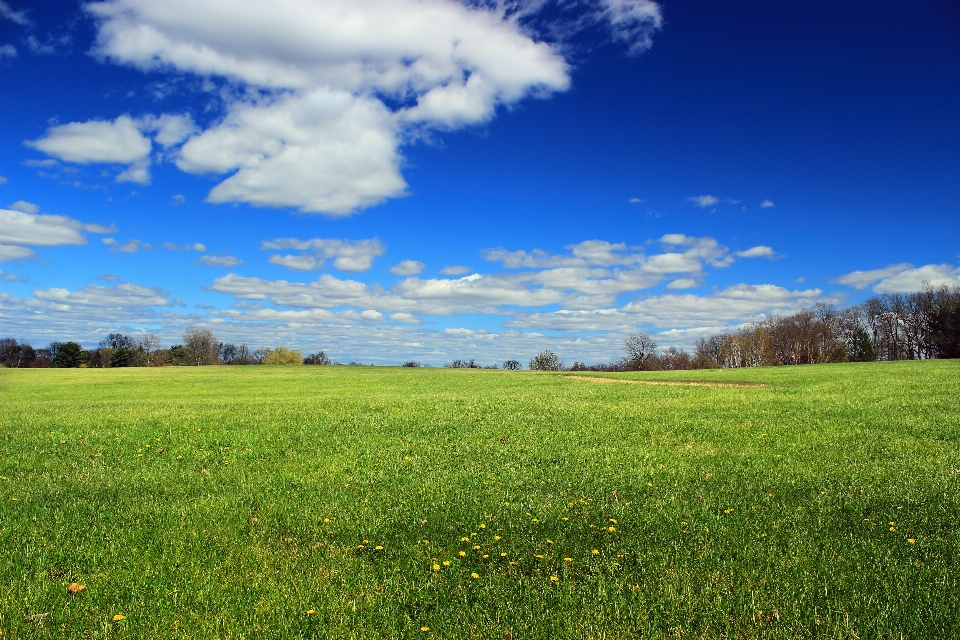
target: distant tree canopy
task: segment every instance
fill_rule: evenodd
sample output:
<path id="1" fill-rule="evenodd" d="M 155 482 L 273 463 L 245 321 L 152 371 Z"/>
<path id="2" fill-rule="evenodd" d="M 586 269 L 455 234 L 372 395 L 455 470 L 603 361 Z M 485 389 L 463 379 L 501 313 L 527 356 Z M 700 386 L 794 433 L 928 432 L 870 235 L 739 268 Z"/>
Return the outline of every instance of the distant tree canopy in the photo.
<path id="1" fill-rule="evenodd" d="M 64 343 L 58 343 L 52 362 L 52 366 L 56 368 L 76 368 L 86 363 L 87 357 L 82 347 L 78 343 L 72 342 L 66 342 Z"/>
<path id="2" fill-rule="evenodd" d="M 516 360 L 511 359 L 504 362 L 503 361 L 502 368 L 506 370 L 518 370 L 522 369 L 522 364 Z"/>
<path id="3" fill-rule="evenodd" d="M 331 360 L 322 349 L 319 353 L 306 356 L 303 360 L 303 364 L 308 365 L 320 365 L 324 366 L 333 364 Z"/>
<path id="4" fill-rule="evenodd" d="M 559 357 L 554 353 L 548 350 L 545 350 L 530 360 L 529 367 L 531 370 L 546 371 L 559 371 L 563 369 L 562 363 Z"/>
<path id="5" fill-rule="evenodd" d="M 265 356 L 262 361 L 264 365 L 304 365 L 304 359 L 301 351 L 297 350 L 292 350 L 285 347 L 278 347 Z"/>

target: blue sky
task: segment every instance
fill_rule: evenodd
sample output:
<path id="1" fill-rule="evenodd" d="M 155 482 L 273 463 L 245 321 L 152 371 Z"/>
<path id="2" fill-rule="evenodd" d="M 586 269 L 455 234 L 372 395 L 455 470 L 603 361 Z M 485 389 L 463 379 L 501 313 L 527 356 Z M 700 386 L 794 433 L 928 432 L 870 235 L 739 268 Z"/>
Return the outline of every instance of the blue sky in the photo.
<path id="1" fill-rule="evenodd" d="M 824 302 L 853 305 L 868 296 L 960 281 L 960 10 L 954 2 L 759 2 L 490 0 L 463 4 L 448 0 L 288 0 L 240 5 L 226 0 L 107 0 L 91 2 L 3 0 L 0 4 L 0 332 L 38 345 L 71 338 L 91 347 L 109 332 L 155 332 L 172 345 L 188 326 L 209 327 L 223 340 L 327 351 L 335 360 L 395 364 L 411 359 L 434 364 L 471 357 L 488 364 L 552 349 L 567 361 L 611 361 L 628 333 L 650 332 L 661 346 L 690 348 L 695 338 Z"/>

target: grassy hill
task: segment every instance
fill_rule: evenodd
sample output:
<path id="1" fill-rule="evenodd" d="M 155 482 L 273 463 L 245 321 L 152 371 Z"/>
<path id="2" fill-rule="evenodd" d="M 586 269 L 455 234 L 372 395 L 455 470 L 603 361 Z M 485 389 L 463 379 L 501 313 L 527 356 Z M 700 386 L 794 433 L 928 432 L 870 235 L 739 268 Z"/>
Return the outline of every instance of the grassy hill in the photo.
<path id="1" fill-rule="evenodd" d="M 704 381 L 710 385 L 607 384 L 550 373 L 356 367 L 226 367 L 83 370 L 0 370 L 0 638 L 225 638 L 372 637 L 515 638 L 734 637 L 958 637 L 960 628 L 960 360 L 644 374 L 598 374 L 623 380 Z M 86 588 L 70 596 L 71 582 Z"/>

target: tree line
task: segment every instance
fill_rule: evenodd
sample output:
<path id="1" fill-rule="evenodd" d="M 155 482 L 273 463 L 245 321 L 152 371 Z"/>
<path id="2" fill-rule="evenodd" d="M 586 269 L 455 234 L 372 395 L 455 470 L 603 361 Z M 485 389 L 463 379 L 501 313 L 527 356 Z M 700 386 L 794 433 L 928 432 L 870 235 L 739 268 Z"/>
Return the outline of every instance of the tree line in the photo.
<path id="1" fill-rule="evenodd" d="M 91 368 L 170 366 L 289 364 L 328 365 L 333 364 L 324 351 L 304 357 L 302 351 L 284 347 L 251 349 L 245 344 L 238 345 L 218 341 L 211 330 L 191 328 L 184 333 L 182 342 L 169 348 L 161 348 L 159 336 L 150 333 L 134 336 L 111 332 L 96 348 L 85 349 L 76 342 L 52 342 L 46 348 L 35 349 L 29 344 L 10 338 L 0 339 L 0 363 L 7 367 L 30 368 L 76 368 L 80 367 Z"/>
<path id="2" fill-rule="evenodd" d="M 530 370 L 573 371 L 674 370 L 942 358 L 960 358 L 960 286 L 933 288 L 926 285 L 920 292 L 905 294 L 885 294 L 871 298 L 858 305 L 843 309 L 824 304 L 786 316 L 776 316 L 729 333 L 724 332 L 696 340 L 694 354 L 672 347 L 658 352 L 656 341 L 646 334 L 633 334 L 625 342 L 623 356 L 609 363 L 589 365 L 579 361 L 566 368 L 558 356 L 549 350 L 536 355 L 529 363 Z M 161 349 L 159 337 L 150 333 L 134 336 L 112 332 L 93 349 L 85 349 L 75 342 L 53 342 L 41 350 L 11 338 L 0 339 L 0 364 L 9 367 L 114 367 L 284 364 L 333 365 L 324 351 L 304 356 L 300 350 L 284 348 L 251 350 L 246 344 L 220 343 L 209 329 L 190 328 L 184 333 L 182 343 Z M 455 359 L 445 367 L 520 370 L 524 366 L 517 360 L 484 366 L 471 359 Z M 401 366 L 417 367 L 421 364 L 410 360 Z"/>

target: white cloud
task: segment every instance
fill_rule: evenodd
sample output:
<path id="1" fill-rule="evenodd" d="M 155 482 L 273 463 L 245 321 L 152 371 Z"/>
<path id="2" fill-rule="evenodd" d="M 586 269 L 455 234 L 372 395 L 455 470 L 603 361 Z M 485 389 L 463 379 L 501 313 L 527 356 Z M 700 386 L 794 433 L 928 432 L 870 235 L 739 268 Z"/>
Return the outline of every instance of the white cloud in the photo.
<path id="1" fill-rule="evenodd" d="M 568 67 L 557 46 L 537 41 L 531 17 L 545 7 L 545 3 L 508 0 L 474 3 L 445 0 L 282 0 L 238 3 L 227 0 L 106 0 L 85 5 L 98 24 L 95 52 L 106 59 L 145 70 L 172 69 L 205 77 L 221 77 L 252 90 L 228 104 L 225 118 L 186 142 L 177 159 L 179 168 L 193 173 L 232 174 L 208 194 L 211 202 L 247 202 L 258 206 L 289 207 L 332 215 L 346 215 L 406 192 L 398 147 L 424 127 L 445 129 L 485 122 L 493 116 L 498 105 L 510 105 L 529 96 L 544 96 L 570 87 Z M 601 22 L 634 53 L 650 46 L 650 36 L 662 23 L 658 5 L 648 0 L 600 0 L 568 7 L 566 28 L 578 29 Z"/>
<path id="2" fill-rule="evenodd" d="M 212 255 L 204 255 L 199 260 L 199 262 L 208 266 L 223 267 L 229 268 L 243 263 L 243 260 L 229 255 L 216 256 Z"/>
<path id="3" fill-rule="evenodd" d="M 643 202 L 646 200 L 636 197 L 628 199 L 630 200 L 628 201 L 633 204 L 638 204 Z"/>
<path id="4" fill-rule="evenodd" d="M 206 246 L 201 243 L 195 243 L 192 245 L 185 245 L 186 248 L 198 252 L 203 252 L 207 250 Z"/>
<path id="5" fill-rule="evenodd" d="M 775 258 L 776 254 L 771 247 L 763 245 L 759 245 L 743 251 L 736 252 L 735 255 L 741 258 L 755 258 L 760 257 L 771 258 Z"/>
<path id="6" fill-rule="evenodd" d="M 41 139 L 24 142 L 29 146 L 65 162 L 81 164 L 124 164 L 128 167 L 116 176 L 116 182 L 129 182 L 146 185 L 150 183 L 150 173 L 152 142 L 143 133 L 155 133 L 154 139 L 163 147 L 167 148 L 182 141 L 197 129 L 189 115 L 163 114 L 159 116 L 149 115 L 136 119 L 124 114 L 112 121 L 96 120 L 69 123 L 50 127 Z M 31 166 L 49 166 L 48 161 L 26 161 Z"/>
<path id="7" fill-rule="evenodd" d="M 12 9 L 8 3 L 3 0 L 0 0 L 0 17 L 11 21 L 22 26 L 28 25 L 30 22 L 24 11 L 16 11 Z"/>
<path id="8" fill-rule="evenodd" d="M 5 177 L 1 175 L 0 176 L 0 185 L 5 184 L 8 182 L 8 179 Z"/>
<path id="9" fill-rule="evenodd" d="M 858 290 L 863 289 L 876 282 L 903 272 L 912 268 L 912 264 L 907 263 L 892 265 L 885 268 L 873 270 L 858 270 L 847 274 L 833 280 L 833 282 L 846 285 L 851 286 Z"/>
<path id="10" fill-rule="evenodd" d="M 855 271 L 835 280 L 839 283 L 853 286 L 857 289 L 863 289 L 875 283 L 871 290 L 877 293 L 912 293 L 920 290 L 927 284 L 935 288 L 945 285 L 952 286 L 960 284 L 960 268 L 947 264 L 932 264 L 914 268 L 911 264 L 904 263 L 887 267 L 883 269 L 864 271 Z"/>
<path id="11" fill-rule="evenodd" d="M 419 275 L 426 266 L 421 262 L 412 260 L 404 260 L 389 269 L 390 273 L 401 276 L 412 276 Z"/>
<path id="12" fill-rule="evenodd" d="M 0 251 L 0 261 L 9 261 L 34 257 L 35 253 L 26 246 L 49 247 L 67 245 L 83 245 L 88 242 L 82 232 L 101 233 L 113 232 L 114 228 L 96 224 L 86 224 L 66 216 L 54 215 L 37 215 L 39 207 L 31 203 L 19 201 L 11 205 L 11 209 L 0 209 L 0 245 L 4 245 Z"/>
<path id="13" fill-rule="evenodd" d="M 301 240 L 294 238 L 281 238 L 261 242 L 261 249 L 270 250 L 294 249 L 309 253 L 298 256 L 285 255 L 287 256 L 272 255 L 268 262 L 298 270 L 312 270 L 322 268 L 328 259 L 333 259 L 333 266 L 341 271 L 350 272 L 362 272 L 370 269 L 374 260 L 385 253 L 386 247 L 376 238 L 356 241 L 318 238 L 306 240 Z"/>
<path id="14" fill-rule="evenodd" d="M 8 44 L 3 44 L 5 45 L 0 45 L 0 60 L 6 57 L 12 58 L 17 56 L 17 52 L 16 48 L 12 45 Z"/>
<path id="15" fill-rule="evenodd" d="M 20 200 L 8 205 L 8 209 L 29 214 L 37 214 L 40 210 L 40 206 L 26 201 Z"/>
<path id="16" fill-rule="evenodd" d="M 0 262 L 10 262 L 19 260 L 32 258 L 36 256 L 36 253 L 32 250 L 26 247 L 2 244 L 0 244 Z"/>
<path id="17" fill-rule="evenodd" d="M 127 115 L 121 115 L 113 121 L 94 120 L 85 122 L 76 122 L 50 127 L 43 138 L 33 141 L 27 141 L 26 144 L 60 160 L 81 164 L 100 163 L 131 164 L 147 160 L 151 150 L 151 141 L 142 135 L 135 121 Z"/>
<path id="18" fill-rule="evenodd" d="M 693 288 L 701 285 L 696 279 L 690 278 L 681 278 L 671 282 L 666 285 L 667 288 L 677 290 Z"/>
<path id="19" fill-rule="evenodd" d="M 452 266 L 448 266 L 441 269 L 440 273 L 444 275 L 462 275 L 470 272 L 471 271 L 470 267 L 459 265 Z"/>
<path id="20" fill-rule="evenodd" d="M 712 195 L 700 195 L 702 196 L 692 197 L 687 200 L 695 203 L 698 206 L 702 208 L 706 208 L 717 204 L 721 201 L 718 198 Z"/>
<path id="21" fill-rule="evenodd" d="M 760 207 L 763 208 L 772 208 L 776 206 L 771 200 L 767 199 L 761 203 Z"/>
<path id="22" fill-rule="evenodd" d="M 390 320 L 396 322 L 407 324 L 419 324 L 423 321 L 411 314 L 402 312 L 398 312 L 390 315 Z"/>
<path id="23" fill-rule="evenodd" d="M 181 206 L 185 201 L 185 197 L 181 194 L 174 194 L 171 198 L 171 202 L 172 206 L 177 207 Z"/>
<path id="24" fill-rule="evenodd" d="M 138 253 L 141 249 L 146 250 L 151 250 L 153 246 L 149 243 L 143 242 L 137 239 L 132 239 L 127 242 L 110 250 L 113 251 L 117 251 L 125 253 Z M 111 246 L 116 244 L 114 242 L 110 242 Z"/>

